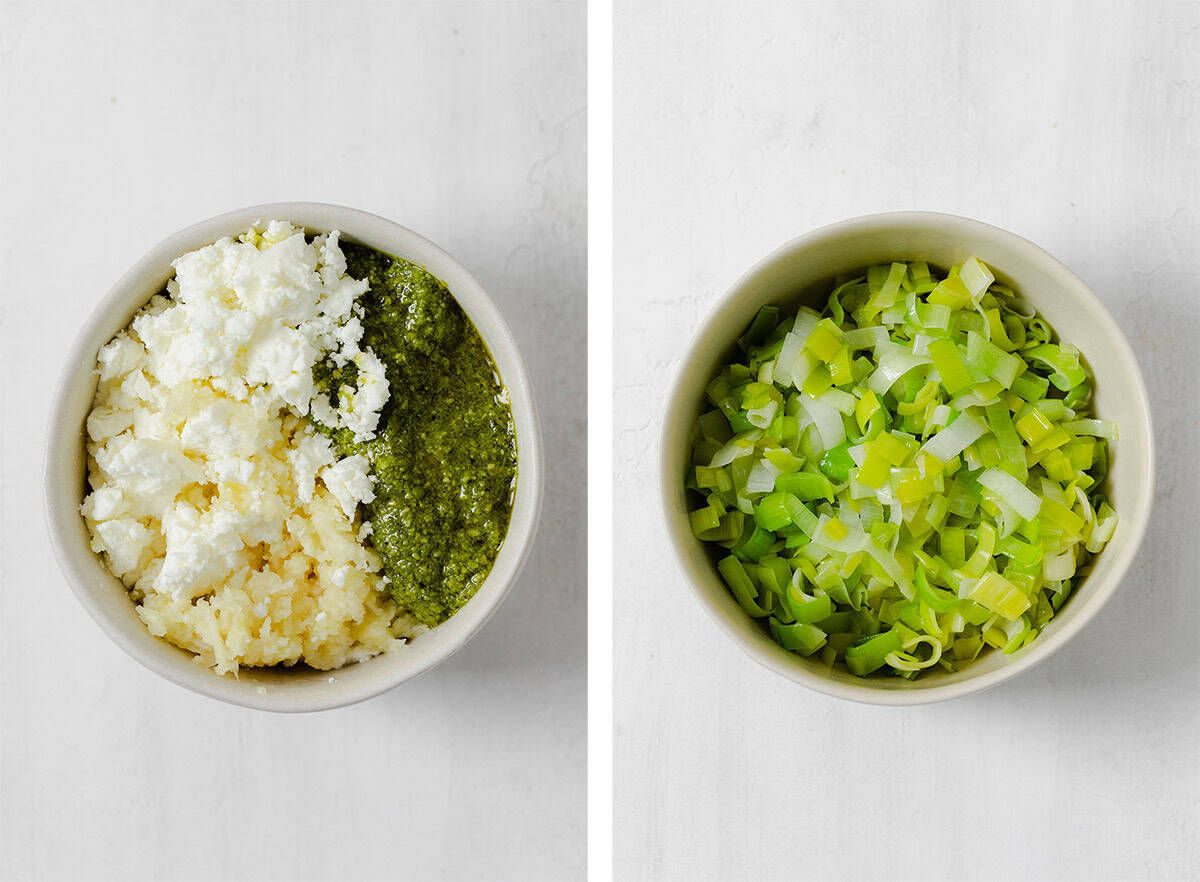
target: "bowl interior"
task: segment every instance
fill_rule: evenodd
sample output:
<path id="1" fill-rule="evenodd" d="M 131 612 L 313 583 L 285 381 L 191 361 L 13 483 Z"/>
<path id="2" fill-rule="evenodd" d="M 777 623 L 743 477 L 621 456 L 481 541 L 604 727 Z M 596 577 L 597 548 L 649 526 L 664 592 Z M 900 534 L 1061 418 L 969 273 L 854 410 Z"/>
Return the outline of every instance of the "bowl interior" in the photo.
<path id="1" fill-rule="evenodd" d="M 682 365 L 668 405 L 663 434 L 662 475 L 668 530 L 692 585 L 712 615 L 755 659 L 786 676 L 831 694 L 868 702 L 903 704 L 937 700 L 989 687 L 1035 664 L 1076 633 L 1110 596 L 1135 555 L 1147 523 L 1152 493 L 1152 437 L 1148 399 L 1133 353 L 1106 309 L 1085 285 L 1049 254 L 1015 235 L 975 221 L 924 212 L 907 212 L 842 222 L 797 239 L 770 255 L 738 281 L 703 323 Z M 734 342 L 761 306 L 772 303 L 792 308 L 807 305 L 821 312 L 836 275 L 885 261 L 923 259 L 944 269 L 971 256 L 977 256 L 1049 322 L 1062 339 L 1079 347 L 1095 377 L 1094 408 L 1100 417 L 1117 420 L 1121 440 L 1111 445 L 1112 458 L 1107 490 L 1121 518 L 1116 533 L 1068 602 L 1031 645 L 1010 657 L 992 651 L 954 675 L 937 666 L 913 682 L 894 677 L 859 678 L 781 649 L 762 626 L 743 612 L 718 576 L 707 548 L 692 535 L 687 518 L 688 502 L 682 484 L 690 455 L 689 432 L 702 406 L 706 384 L 734 353 Z"/>
<path id="2" fill-rule="evenodd" d="M 236 704 L 278 711 L 307 711 L 339 706 L 369 697 L 430 669 L 468 641 L 494 611 L 517 576 L 536 531 L 541 499 L 541 446 L 536 411 L 526 371 L 512 333 L 479 283 L 444 251 L 413 232 L 384 219 L 347 208 L 307 203 L 288 203 L 247 208 L 198 224 L 160 243 L 112 288 L 90 317 L 73 346 L 53 405 L 46 462 L 47 516 L 57 556 L 79 599 L 110 637 L 149 668 L 194 691 Z M 472 599 L 451 619 L 393 652 L 331 672 L 306 668 L 242 668 L 237 676 L 219 676 L 197 663 L 192 654 L 148 633 L 123 585 L 90 548 L 88 531 L 79 510 L 86 486 L 85 423 L 96 391 L 96 354 L 172 276 L 170 261 L 184 253 L 247 228 L 251 223 L 282 218 L 305 228 L 309 235 L 339 229 L 345 238 L 419 263 L 445 282 L 483 337 L 509 390 L 518 446 L 517 490 L 508 532 L 487 580 Z"/>

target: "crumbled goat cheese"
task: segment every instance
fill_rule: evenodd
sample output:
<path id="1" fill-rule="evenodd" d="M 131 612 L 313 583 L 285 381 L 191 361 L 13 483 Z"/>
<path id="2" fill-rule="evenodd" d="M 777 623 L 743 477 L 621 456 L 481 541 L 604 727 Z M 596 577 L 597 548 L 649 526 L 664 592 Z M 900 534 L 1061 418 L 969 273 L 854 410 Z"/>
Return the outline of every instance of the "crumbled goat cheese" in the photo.
<path id="1" fill-rule="evenodd" d="M 348 517 L 352 517 L 358 503 L 374 501 L 373 482 L 369 472 L 370 465 L 365 456 L 356 454 L 325 467 L 321 473 L 322 480 L 346 513 Z"/>
<path id="2" fill-rule="evenodd" d="M 338 460 L 329 441 L 301 418 L 310 413 L 324 425 L 349 429 L 359 441 L 373 438 L 389 390 L 380 359 L 359 345 L 363 333 L 355 302 L 368 283 L 348 278 L 337 232 L 307 242 L 302 230 L 278 221 L 234 239 L 227 238 L 177 259 L 168 297 L 157 296 L 97 355 L 98 391 L 87 422 L 90 493 L 81 505 L 96 550 L 105 554 L 112 570 L 142 599 L 138 611 L 152 632 L 194 652 L 222 673 L 246 665 L 304 662 L 327 669 L 374 655 L 397 643 L 390 626 L 396 613 L 384 590 L 378 557 L 363 541 L 369 532 L 356 523 L 357 504 L 375 499 L 369 463 L 361 454 Z M 325 357 L 359 366 L 358 383 L 340 390 L 337 410 L 314 384 L 313 366 Z"/>
<path id="3" fill-rule="evenodd" d="M 387 381 L 378 358 L 369 350 L 361 350 L 362 325 L 355 313 L 356 300 L 367 288 L 367 281 L 347 277 L 337 231 L 307 243 L 303 231 L 285 222 L 273 221 L 262 234 L 253 229 L 238 240 L 226 238 L 174 260 L 175 276 L 168 284 L 171 305 L 139 314 L 131 324 L 146 353 L 145 369 L 168 387 L 189 380 L 224 380 L 226 393 L 240 399 L 250 386 L 265 391 L 267 408 L 288 407 L 301 416 L 312 413 L 326 426 L 351 428 L 357 440 L 373 439 L 381 408 L 388 398 Z M 311 369 L 328 354 L 339 364 L 351 359 L 365 371 L 362 381 L 349 397 L 363 400 L 349 409 L 334 409 L 318 392 Z M 119 337 L 100 357 L 101 373 L 138 367 L 138 353 Z"/>

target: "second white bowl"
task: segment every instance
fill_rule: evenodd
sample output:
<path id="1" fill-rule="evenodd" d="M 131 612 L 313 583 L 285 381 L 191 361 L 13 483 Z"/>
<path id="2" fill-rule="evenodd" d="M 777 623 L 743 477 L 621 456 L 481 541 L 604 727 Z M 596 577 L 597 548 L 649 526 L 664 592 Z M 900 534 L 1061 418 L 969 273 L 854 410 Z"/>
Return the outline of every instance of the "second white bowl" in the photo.
<path id="1" fill-rule="evenodd" d="M 1038 664 L 1076 635 L 1110 598 L 1131 565 L 1148 525 L 1153 492 L 1153 438 L 1148 395 L 1135 357 L 1116 323 L 1092 291 L 1060 262 L 1035 245 L 1011 233 L 974 220 L 931 212 L 897 212 L 856 218 L 824 227 L 787 243 L 753 267 L 729 289 L 701 325 L 681 365 L 668 400 L 661 444 L 661 495 L 669 535 L 691 589 L 714 619 L 752 658 L 777 673 L 822 692 L 855 701 L 895 705 L 931 702 L 969 694 L 998 684 Z M 893 677 L 860 677 L 784 650 L 741 609 L 717 573 L 707 548 L 691 534 L 684 480 L 690 457 L 690 436 L 704 399 L 706 385 L 733 354 L 735 342 L 762 305 L 773 304 L 794 308 L 807 305 L 822 311 L 836 275 L 892 260 L 922 259 L 945 269 L 971 256 L 977 256 L 1048 321 L 1062 339 L 1080 348 L 1095 378 L 1095 409 L 1100 417 L 1117 421 L 1121 439 L 1113 444 L 1108 493 L 1120 519 L 1116 532 L 1066 604 L 1031 645 L 1011 656 L 991 651 L 956 674 L 933 668 L 914 681 Z"/>

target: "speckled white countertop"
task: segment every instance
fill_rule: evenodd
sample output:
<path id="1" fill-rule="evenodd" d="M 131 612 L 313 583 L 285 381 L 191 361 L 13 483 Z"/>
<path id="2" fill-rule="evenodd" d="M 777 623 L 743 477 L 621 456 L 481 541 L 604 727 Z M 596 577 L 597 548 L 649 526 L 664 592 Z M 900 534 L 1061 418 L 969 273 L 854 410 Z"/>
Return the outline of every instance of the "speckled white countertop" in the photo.
<path id="1" fill-rule="evenodd" d="M 580 360 L 585 344 L 585 15 L 582 3 L 169 3 L 47 4 L 0 2 L 0 546 L 0 880 L 581 879 L 585 862 L 585 605 L 584 377 Z M 138 666 L 104 636 L 77 603 L 53 562 L 43 522 L 40 479 L 45 413 L 61 355 L 91 306 L 129 265 L 169 232 L 235 207 L 286 199 L 337 202 L 384 215 L 433 238 L 469 268 L 497 300 L 524 350 L 543 419 L 547 473 L 541 534 L 522 577 L 505 604 L 473 642 L 435 671 L 363 705 L 318 715 L 286 717 L 228 707 L 184 691 Z"/>
<path id="2" fill-rule="evenodd" d="M 616 399 L 615 404 L 616 878 L 623 880 L 1176 880 L 1200 878 L 1200 587 L 1200 420 L 1200 11 L 1185 3 L 763 3 L 710 0 L 686 4 L 620 0 L 615 29 Z M 1115 598 L 1079 638 L 1037 669 L 988 693 L 941 705 L 904 709 L 857 706 L 807 691 L 756 666 L 717 628 L 692 598 L 668 550 L 656 500 L 658 416 L 675 365 L 704 312 L 744 269 L 788 238 L 833 220 L 879 211 L 916 208 L 968 215 L 1009 229 L 1045 247 L 1090 284 L 1125 329 L 1152 392 L 1159 458 L 1155 516 L 1138 562 Z"/>

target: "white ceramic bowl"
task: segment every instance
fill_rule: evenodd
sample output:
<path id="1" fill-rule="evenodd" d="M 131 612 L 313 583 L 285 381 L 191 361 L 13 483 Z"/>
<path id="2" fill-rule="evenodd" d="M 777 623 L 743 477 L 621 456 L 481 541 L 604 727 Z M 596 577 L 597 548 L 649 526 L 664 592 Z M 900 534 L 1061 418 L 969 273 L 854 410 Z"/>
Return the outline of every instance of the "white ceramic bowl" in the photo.
<path id="1" fill-rule="evenodd" d="M 466 643 L 490 617 L 515 582 L 536 534 L 542 494 L 542 457 L 539 426 L 530 383 L 514 337 L 493 301 L 466 269 L 432 242 L 389 220 L 350 208 L 314 203 L 283 203 L 254 206 L 221 215 L 178 232 L 156 246 L 117 282 L 89 316 L 71 348 L 51 409 L 44 484 L 49 531 L 61 568 L 83 606 L 115 642 L 146 667 L 195 692 L 238 705 L 281 712 L 321 711 L 367 699 L 431 669 Z M 517 491 L 508 533 L 487 579 L 472 599 L 451 619 L 396 651 L 327 673 L 306 668 L 242 668 L 237 677 L 218 675 L 195 662 L 193 655 L 148 633 L 124 587 L 90 548 L 88 531 L 78 509 L 84 495 L 86 459 L 84 425 L 98 384 L 94 369 L 99 351 L 172 276 L 171 261 L 180 255 L 246 229 L 252 222 L 286 219 L 314 234 L 339 229 L 344 238 L 419 263 L 445 282 L 481 334 L 510 393 L 518 447 Z"/>
<path id="2" fill-rule="evenodd" d="M 1133 561 L 1148 525 L 1153 491 L 1153 443 L 1149 399 L 1135 357 L 1120 329 L 1093 292 L 1061 263 L 1035 245 L 1009 232 L 969 219 L 929 212 L 897 212 L 856 218 L 827 226 L 792 240 L 755 265 L 731 287 L 701 325 L 681 365 L 667 404 L 661 447 L 661 489 L 669 536 L 694 594 L 721 627 L 756 661 L 788 678 L 829 695 L 875 704 L 912 705 L 957 697 L 992 687 L 1036 665 L 1076 635 L 1110 598 Z M 690 531 L 683 481 L 690 455 L 689 433 L 702 405 L 705 386 L 734 353 L 734 342 L 763 304 L 823 308 L 835 275 L 884 261 L 922 259 L 945 269 L 972 255 L 982 259 L 1049 322 L 1062 339 L 1079 347 L 1095 376 L 1095 408 L 1100 417 L 1117 420 L 1121 439 L 1113 445 L 1108 491 L 1121 519 L 1115 534 L 1062 610 L 1031 645 L 1010 657 L 991 651 L 956 674 L 935 667 L 913 682 L 894 677 L 860 678 L 781 649 L 762 626 L 745 614 L 722 582 L 705 547 Z"/>

